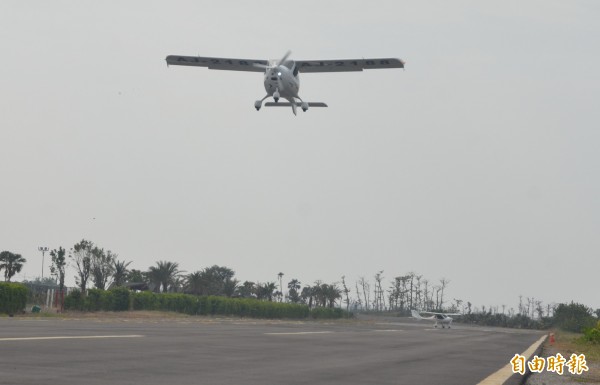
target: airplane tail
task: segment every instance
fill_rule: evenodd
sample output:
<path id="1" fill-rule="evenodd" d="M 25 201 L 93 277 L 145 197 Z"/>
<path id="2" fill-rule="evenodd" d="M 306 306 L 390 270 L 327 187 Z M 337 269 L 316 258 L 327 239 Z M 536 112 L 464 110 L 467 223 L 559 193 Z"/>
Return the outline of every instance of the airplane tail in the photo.
<path id="1" fill-rule="evenodd" d="M 421 320 L 423 319 L 417 311 L 413 309 L 414 310 L 411 310 L 412 317 L 417 318 L 415 319 Z"/>

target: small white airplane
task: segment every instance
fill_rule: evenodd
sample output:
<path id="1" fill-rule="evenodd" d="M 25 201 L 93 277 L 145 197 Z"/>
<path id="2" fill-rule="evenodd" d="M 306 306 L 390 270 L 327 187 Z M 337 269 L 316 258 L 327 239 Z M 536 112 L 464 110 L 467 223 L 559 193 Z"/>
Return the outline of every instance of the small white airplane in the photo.
<path id="1" fill-rule="evenodd" d="M 274 103 L 268 102 L 264 104 L 268 107 L 283 106 L 291 106 L 294 114 L 296 115 L 296 108 L 301 107 L 303 111 L 307 111 L 309 107 L 328 107 L 324 102 L 304 102 L 299 96 L 299 73 L 362 71 L 366 69 L 404 68 L 404 62 L 396 58 L 325 60 L 287 60 L 291 53 L 289 50 L 280 60 L 261 60 L 187 56 L 169 55 L 166 59 L 167 65 L 199 66 L 217 70 L 225 70 L 259 72 L 264 72 L 264 85 L 267 95 L 260 100 L 256 101 L 254 105 L 257 111 L 262 107 L 262 102 L 269 97 L 273 97 Z M 278 103 L 280 98 L 287 99 L 287 103 Z"/>
<path id="2" fill-rule="evenodd" d="M 412 316 L 413 317 L 419 320 L 430 320 L 435 322 L 433 327 L 438 328 L 438 323 L 441 324 L 442 328 L 445 328 L 446 325 L 450 329 L 453 319 L 450 315 L 462 315 L 459 313 L 447 313 L 425 312 L 418 312 L 415 310 L 411 310 Z M 429 314 L 433 314 L 429 317 L 421 317 L 420 313 Z"/>

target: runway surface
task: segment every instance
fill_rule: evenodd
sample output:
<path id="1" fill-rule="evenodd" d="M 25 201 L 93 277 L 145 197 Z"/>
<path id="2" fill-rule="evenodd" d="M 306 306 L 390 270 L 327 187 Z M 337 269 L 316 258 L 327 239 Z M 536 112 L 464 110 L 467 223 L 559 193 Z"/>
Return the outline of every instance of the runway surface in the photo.
<path id="1" fill-rule="evenodd" d="M 243 320 L 191 317 L 166 319 L 52 319 L 0 318 L 0 384 L 41 384 L 45 383 L 76 384 L 237 384 L 448 384 L 476 384 L 508 363 L 515 353 L 522 353 L 541 336 L 541 332 L 495 328 L 486 328 L 457 325 L 450 329 L 433 329 L 431 324 L 411 322 L 401 319 L 382 319 L 332 322 Z"/>

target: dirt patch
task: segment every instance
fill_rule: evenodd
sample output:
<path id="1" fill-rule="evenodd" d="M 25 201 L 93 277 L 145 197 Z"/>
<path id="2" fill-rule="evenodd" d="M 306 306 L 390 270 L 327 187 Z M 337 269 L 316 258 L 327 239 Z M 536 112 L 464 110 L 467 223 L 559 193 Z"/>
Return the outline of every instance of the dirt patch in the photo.
<path id="1" fill-rule="evenodd" d="M 595 358 L 595 355 L 590 356 L 586 355 L 586 363 L 589 370 L 579 374 L 571 374 L 568 370 L 567 366 L 564 367 L 564 372 L 562 376 L 552 372 L 544 371 L 541 373 L 535 373 L 530 376 L 526 385 L 560 385 L 583 384 L 600 384 L 600 361 Z M 557 331 L 555 331 L 555 343 L 550 343 L 550 339 L 547 339 L 543 347 L 540 357 L 548 358 L 559 353 L 568 361 L 573 353 L 578 354 L 586 354 L 575 341 L 579 334 Z"/>

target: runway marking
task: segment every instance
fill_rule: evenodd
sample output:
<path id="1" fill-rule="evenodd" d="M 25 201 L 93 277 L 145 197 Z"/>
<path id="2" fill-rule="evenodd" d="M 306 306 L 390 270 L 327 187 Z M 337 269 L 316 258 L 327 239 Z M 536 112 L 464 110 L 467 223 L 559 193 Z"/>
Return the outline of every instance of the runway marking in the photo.
<path id="1" fill-rule="evenodd" d="M 326 334 L 333 333 L 330 331 L 316 331 L 314 332 L 281 332 L 263 333 L 266 335 L 295 335 L 314 334 Z"/>
<path id="2" fill-rule="evenodd" d="M 102 336 L 63 336 L 41 337 L 26 337 L 4 338 L 0 338 L 0 341 L 20 341 L 41 340 L 52 340 L 75 339 L 95 339 L 118 338 L 138 338 L 145 337 L 142 335 L 106 335 Z"/>
<path id="3" fill-rule="evenodd" d="M 502 384 L 506 381 L 513 375 L 512 368 L 511 364 L 509 363 L 503 367 L 499 370 L 489 376 L 476 385 L 497 385 Z M 520 355 L 524 356 L 527 362 L 531 356 L 539 347 L 545 340 L 547 336 L 543 335 L 540 339 L 533 344 L 524 352 Z"/>

